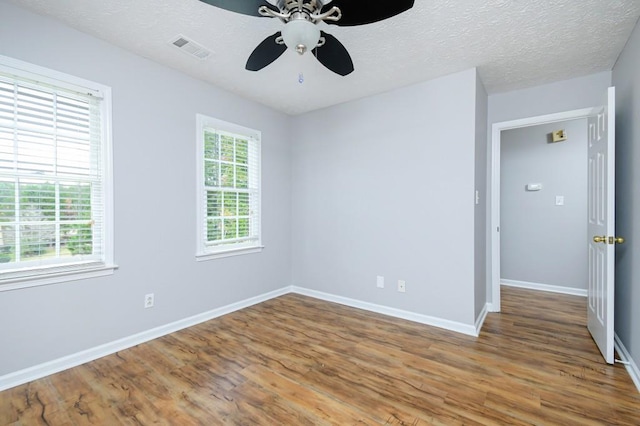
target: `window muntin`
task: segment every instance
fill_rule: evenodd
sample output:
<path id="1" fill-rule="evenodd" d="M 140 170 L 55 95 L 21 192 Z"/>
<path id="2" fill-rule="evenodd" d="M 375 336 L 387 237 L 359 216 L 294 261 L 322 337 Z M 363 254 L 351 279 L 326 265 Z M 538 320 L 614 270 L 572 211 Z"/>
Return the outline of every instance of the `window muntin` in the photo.
<path id="1" fill-rule="evenodd" d="M 199 240 L 198 255 L 215 254 L 260 247 L 260 132 L 199 115 L 198 120 L 199 138 L 199 162 L 201 166 L 199 173 Z"/>
<path id="2" fill-rule="evenodd" d="M 32 277 L 43 277 L 49 274 L 63 275 L 76 270 L 105 266 L 112 263 L 112 257 L 107 247 L 110 237 L 105 226 L 107 215 L 105 200 L 110 193 L 107 189 L 110 183 L 106 178 L 109 141 L 107 128 L 108 114 L 105 96 L 109 90 L 99 85 L 88 87 L 76 83 L 85 81 L 49 70 L 0 56 L 0 283 Z"/>

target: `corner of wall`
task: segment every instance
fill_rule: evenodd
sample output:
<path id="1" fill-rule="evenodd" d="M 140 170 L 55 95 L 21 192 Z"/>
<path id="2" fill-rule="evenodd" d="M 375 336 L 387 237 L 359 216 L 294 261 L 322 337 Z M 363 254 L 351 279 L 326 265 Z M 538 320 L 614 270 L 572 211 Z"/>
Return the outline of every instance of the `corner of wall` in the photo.
<path id="1" fill-rule="evenodd" d="M 488 97 L 482 80 L 476 68 L 475 113 L 475 194 L 473 194 L 475 205 L 474 216 L 474 313 L 476 318 L 480 319 L 486 310 L 488 281 L 487 276 L 487 236 L 489 227 L 487 222 L 488 212 L 488 167 L 487 160 L 488 154 L 487 133 Z"/>
<path id="2" fill-rule="evenodd" d="M 640 318 L 637 310 L 640 305 L 640 266 L 637 261 L 640 250 L 640 197 L 637 190 L 637 183 L 640 178 L 640 172 L 637 166 L 640 161 L 640 151 L 637 146 L 640 139 L 640 122 L 637 117 L 640 112 L 640 47 L 640 21 L 636 25 L 625 47 L 622 51 L 612 71 L 612 82 L 616 87 L 616 234 L 626 238 L 627 242 L 616 250 L 616 263 L 615 330 L 619 344 L 626 346 L 628 360 L 635 364 L 636 379 L 640 373 L 637 368 L 640 364 Z"/>

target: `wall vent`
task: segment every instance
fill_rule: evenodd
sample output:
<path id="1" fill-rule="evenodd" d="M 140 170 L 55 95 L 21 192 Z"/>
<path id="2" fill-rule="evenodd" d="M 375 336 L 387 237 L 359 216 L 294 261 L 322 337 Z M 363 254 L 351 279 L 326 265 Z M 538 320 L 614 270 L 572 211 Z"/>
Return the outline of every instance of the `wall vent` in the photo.
<path id="1" fill-rule="evenodd" d="M 211 55 L 210 51 L 201 45 L 187 38 L 182 35 L 178 35 L 178 36 L 169 42 L 183 52 L 190 55 L 202 60 L 207 59 Z"/>

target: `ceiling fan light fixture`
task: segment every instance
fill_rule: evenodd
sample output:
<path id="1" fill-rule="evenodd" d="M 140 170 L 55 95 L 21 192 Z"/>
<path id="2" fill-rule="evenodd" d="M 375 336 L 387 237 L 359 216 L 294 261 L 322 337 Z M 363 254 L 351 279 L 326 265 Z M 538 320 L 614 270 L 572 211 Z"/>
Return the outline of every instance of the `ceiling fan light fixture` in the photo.
<path id="1" fill-rule="evenodd" d="M 302 55 L 307 51 L 313 50 L 318 45 L 320 38 L 320 29 L 313 23 L 304 19 L 294 19 L 287 23 L 282 31 L 282 35 L 284 42 L 288 48 L 295 50 L 298 54 Z"/>
<path id="2" fill-rule="evenodd" d="M 413 7 L 415 0 L 382 0 L 378 1 L 356 0 L 199 0 L 206 4 L 233 12 L 252 16 L 276 19 L 285 24 L 282 30 L 267 37 L 252 51 L 244 68 L 250 71 L 258 71 L 268 66 L 290 49 L 301 55 L 308 51 L 326 68 L 341 76 L 345 76 L 354 71 L 353 61 L 345 47 L 332 35 L 320 30 L 316 24 L 323 23 L 346 27 L 369 24 L 387 19 L 407 11 Z"/>

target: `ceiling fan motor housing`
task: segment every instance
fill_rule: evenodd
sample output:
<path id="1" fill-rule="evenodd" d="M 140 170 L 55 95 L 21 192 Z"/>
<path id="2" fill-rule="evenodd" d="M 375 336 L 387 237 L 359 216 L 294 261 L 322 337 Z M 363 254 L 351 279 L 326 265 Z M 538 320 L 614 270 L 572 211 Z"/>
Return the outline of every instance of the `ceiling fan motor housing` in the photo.
<path id="1" fill-rule="evenodd" d="M 267 17 L 278 18 L 285 23 L 297 20 L 305 20 L 310 22 L 316 24 L 322 21 L 330 21 L 334 22 L 339 21 L 342 15 L 339 7 L 332 7 L 322 12 L 323 7 L 331 1 L 320 0 L 278 0 L 275 4 L 278 10 L 263 5 L 259 7 L 259 15 Z"/>
<path id="2" fill-rule="evenodd" d="M 284 0 L 271 0 L 270 3 L 277 7 L 280 11 L 285 12 L 292 12 L 298 11 L 310 15 L 319 12 L 323 7 L 325 5 L 331 2 L 330 0 Z"/>

